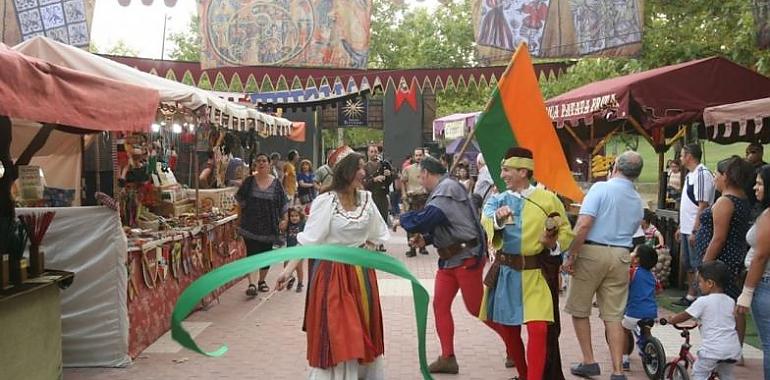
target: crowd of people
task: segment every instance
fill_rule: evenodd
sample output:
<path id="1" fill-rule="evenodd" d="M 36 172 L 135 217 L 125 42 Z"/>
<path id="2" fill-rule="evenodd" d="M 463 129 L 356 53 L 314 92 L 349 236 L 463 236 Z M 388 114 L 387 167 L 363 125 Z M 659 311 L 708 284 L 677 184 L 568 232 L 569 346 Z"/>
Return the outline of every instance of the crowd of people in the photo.
<path id="1" fill-rule="evenodd" d="M 637 152 L 629 151 L 617 156 L 608 180 L 594 184 L 587 193 L 574 226 L 570 224 L 562 199 L 534 179 L 534 158 L 531 151 L 516 146 L 507 151 L 500 174 L 506 188 L 498 193 L 482 154 L 476 157 L 474 180 L 468 161 L 460 159 L 453 167 L 417 148 L 400 166 L 384 160 L 381 147 L 372 144 L 363 155 L 344 147 L 329 152 L 323 165 L 315 169 L 294 150 L 282 162 L 280 154 L 257 154 L 250 176 L 243 181 L 236 196 L 241 208 L 241 230 L 249 255 L 260 254 L 282 245 L 335 244 L 386 252 L 384 244 L 398 225 L 408 233 L 406 257 L 428 254 L 427 246 L 434 245 L 439 257 L 434 284 L 433 311 L 442 354 L 428 367 L 432 373 L 458 373 L 460 364 L 454 350 L 453 300 L 459 291 L 467 310 L 499 335 L 506 350 L 505 367 L 515 368 L 520 379 L 564 379 L 559 344 L 561 327 L 559 297 L 562 273 L 571 275 L 563 308 L 570 316 L 583 360 L 568 369 L 574 376 L 597 377 L 602 371 L 595 357 L 589 318 L 595 306 L 603 323 L 612 363 L 610 379 L 621 380 L 630 368 L 629 344 L 640 320 L 659 317 L 655 296 L 661 287 L 653 273 L 659 250 L 667 245 L 634 184 L 643 169 L 643 159 Z M 747 312 L 752 311 L 763 344 L 765 379 L 770 379 L 770 219 L 770 199 L 764 185 L 770 178 L 770 168 L 762 160 L 762 145 L 750 144 L 745 158 L 734 156 L 720 161 L 713 172 L 702 163 L 701 145 L 685 145 L 678 160 L 669 163 L 668 196 L 679 200 L 679 259 L 687 272 L 688 292 L 677 302 L 688 309 L 668 318 L 674 324 L 690 319 L 699 320 L 703 341 L 693 376 L 702 379 L 715 370 L 723 380 L 732 378 L 732 366 L 740 362 Z M 307 283 L 305 322 L 310 379 L 346 379 L 350 378 L 383 379 L 383 325 L 375 271 L 351 265 L 314 260 L 304 272 L 302 260 L 286 263 L 275 287 L 302 291 Z M 265 281 L 268 268 L 262 268 L 257 275 L 249 275 L 248 296 L 271 290 Z M 528 338 L 526 348 L 520 335 L 525 326 Z"/>

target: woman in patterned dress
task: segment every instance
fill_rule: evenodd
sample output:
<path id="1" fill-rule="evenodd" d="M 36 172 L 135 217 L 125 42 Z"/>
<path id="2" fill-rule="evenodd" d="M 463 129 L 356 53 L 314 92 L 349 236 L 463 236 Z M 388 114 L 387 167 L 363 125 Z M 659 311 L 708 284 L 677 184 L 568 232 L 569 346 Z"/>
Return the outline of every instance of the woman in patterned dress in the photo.
<path id="1" fill-rule="evenodd" d="M 747 185 L 752 179 L 754 172 L 752 166 L 737 155 L 718 162 L 715 178 L 715 187 L 723 195 L 710 207 L 703 211 L 700 218 L 700 228 L 695 232 L 696 250 L 704 262 L 719 260 L 727 264 L 730 271 L 729 279 L 724 292 L 735 300 L 740 294 L 743 285 L 738 283 L 738 276 L 744 268 L 744 260 L 749 247 L 745 237 L 750 227 L 750 215 L 751 209 L 746 192 Z M 738 315 L 736 319 L 736 328 L 742 344 L 744 338 L 746 321 L 744 315 Z"/>
<path id="2" fill-rule="evenodd" d="M 255 156 L 256 168 L 255 174 L 247 177 L 235 195 L 240 207 L 240 218 L 239 233 L 243 236 L 247 251 L 247 257 L 271 251 L 274 244 L 281 240 L 281 231 L 285 230 L 287 223 L 288 200 L 280 181 L 270 174 L 270 159 L 266 154 L 260 153 Z M 245 294 L 252 297 L 261 292 L 268 292 L 269 288 L 265 280 L 270 266 L 260 268 L 257 285 L 254 284 L 254 275 L 250 273 L 248 277 L 249 284 Z"/>
<path id="3" fill-rule="evenodd" d="M 311 266 L 305 317 L 305 324 L 307 335 L 307 358 L 311 367 L 309 380 L 342 380 L 352 379 L 385 380 L 383 359 L 384 347 L 382 318 L 375 270 L 357 266 L 315 259 Z M 320 195 L 312 203 L 310 214 L 303 231 L 297 237 L 300 245 L 331 244 L 352 247 L 383 243 L 390 237 L 388 228 L 377 209 L 369 192 L 362 190 L 361 182 L 365 176 L 363 156 L 356 153 L 347 153 L 334 167 L 334 176 L 330 191 Z M 276 287 L 282 289 L 298 261 L 292 261 L 278 279 Z M 359 367 L 364 367 L 365 377 L 359 377 Z"/>

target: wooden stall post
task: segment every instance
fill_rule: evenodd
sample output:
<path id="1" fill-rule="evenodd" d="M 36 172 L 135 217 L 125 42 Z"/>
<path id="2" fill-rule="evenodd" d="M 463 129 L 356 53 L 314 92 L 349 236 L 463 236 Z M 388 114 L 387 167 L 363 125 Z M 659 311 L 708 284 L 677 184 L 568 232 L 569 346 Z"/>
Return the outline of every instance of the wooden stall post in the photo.
<path id="1" fill-rule="evenodd" d="M 199 155 L 197 151 L 198 137 L 200 124 L 197 125 L 199 126 L 195 128 L 195 132 L 193 146 L 194 154 L 193 152 L 194 160 L 194 170 L 195 196 L 195 211 L 196 219 L 200 218 L 199 217 L 199 203 L 200 199 L 199 190 L 199 172 L 200 174 L 199 165 Z"/>
<path id="2" fill-rule="evenodd" d="M 667 177 L 664 166 L 665 166 L 665 153 L 668 149 L 662 150 L 658 152 L 658 167 L 659 179 L 658 196 L 657 209 L 664 209 L 666 206 L 666 197 L 667 181 Z"/>
<path id="3" fill-rule="evenodd" d="M 9 117 L 5 116 L 0 116 L 0 163 L 3 167 L 3 174 L 0 178 L 0 217 L 11 219 L 15 217 L 15 210 L 11 195 L 11 191 L 12 185 L 17 175 L 12 159 L 10 150 L 12 138 L 12 123 Z"/>

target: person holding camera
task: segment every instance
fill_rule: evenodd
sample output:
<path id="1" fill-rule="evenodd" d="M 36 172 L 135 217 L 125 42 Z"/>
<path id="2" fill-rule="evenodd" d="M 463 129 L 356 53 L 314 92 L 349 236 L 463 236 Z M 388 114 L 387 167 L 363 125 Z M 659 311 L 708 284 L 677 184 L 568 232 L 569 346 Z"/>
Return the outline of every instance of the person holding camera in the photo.
<path id="1" fill-rule="evenodd" d="M 388 222 L 388 194 L 390 185 L 393 180 L 393 173 L 390 164 L 381 159 L 381 153 L 377 145 L 372 144 L 368 146 L 367 154 L 368 160 L 364 167 L 366 175 L 363 181 L 364 188 L 372 194 L 372 198 L 378 210 L 384 221 Z M 379 245 L 378 250 L 384 252 L 385 248 L 384 245 Z"/>

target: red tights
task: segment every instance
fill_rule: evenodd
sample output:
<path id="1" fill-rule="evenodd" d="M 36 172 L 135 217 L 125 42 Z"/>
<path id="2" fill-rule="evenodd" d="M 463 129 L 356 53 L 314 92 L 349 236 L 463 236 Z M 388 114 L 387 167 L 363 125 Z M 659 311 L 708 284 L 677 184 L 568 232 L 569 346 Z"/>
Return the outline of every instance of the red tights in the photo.
<path id="1" fill-rule="evenodd" d="M 512 357 L 514 361 L 521 380 L 541 380 L 544 374 L 546 357 L 548 324 L 544 320 L 526 323 L 528 338 L 525 360 L 525 352 L 521 335 L 521 326 L 503 326 L 513 343 L 513 353 Z"/>
<path id="2" fill-rule="evenodd" d="M 454 347 L 453 343 L 454 333 L 454 323 L 451 308 L 454 299 L 458 291 L 462 289 L 462 297 L 467 310 L 472 315 L 476 317 L 479 315 L 483 293 L 483 287 L 482 276 L 484 265 L 483 261 L 474 267 L 476 259 L 470 258 L 465 261 L 464 265 L 449 269 L 438 269 L 435 280 L 433 305 L 437 331 L 440 342 L 443 357 L 449 357 L 454 355 Z M 486 324 L 500 335 L 505 344 L 508 357 L 514 357 L 515 353 L 514 344 L 514 334 L 510 327 L 487 321 Z M 520 335 L 518 344 L 521 344 Z"/>

